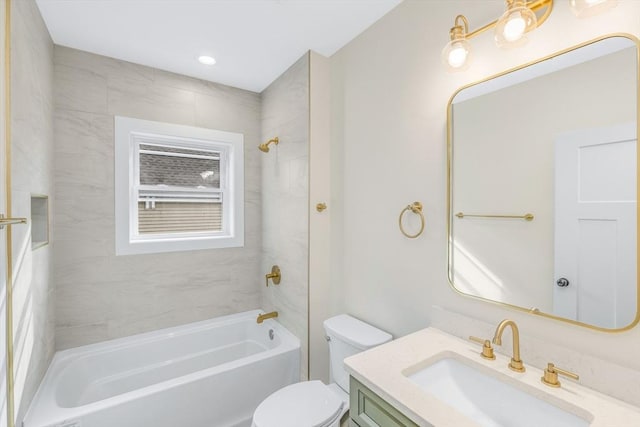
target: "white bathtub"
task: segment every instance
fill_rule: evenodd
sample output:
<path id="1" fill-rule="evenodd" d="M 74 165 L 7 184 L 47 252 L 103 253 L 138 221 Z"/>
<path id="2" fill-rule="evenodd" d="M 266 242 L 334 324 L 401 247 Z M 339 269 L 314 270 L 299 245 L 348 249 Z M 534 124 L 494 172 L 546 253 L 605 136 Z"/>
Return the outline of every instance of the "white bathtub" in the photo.
<path id="1" fill-rule="evenodd" d="M 250 427 L 252 414 L 261 401 L 274 391 L 286 385 L 299 381 L 300 341 L 273 319 L 260 324 L 255 323 L 260 310 L 255 310 L 182 326 L 67 350 L 56 353 L 23 422 L 23 427 Z"/>

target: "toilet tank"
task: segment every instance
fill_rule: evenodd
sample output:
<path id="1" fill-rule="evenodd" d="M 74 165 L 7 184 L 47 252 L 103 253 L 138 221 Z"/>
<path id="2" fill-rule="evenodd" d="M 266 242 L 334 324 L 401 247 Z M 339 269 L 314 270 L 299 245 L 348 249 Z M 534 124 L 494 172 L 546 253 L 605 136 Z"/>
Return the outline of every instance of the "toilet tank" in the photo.
<path id="1" fill-rule="evenodd" d="M 393 339 L 391 335 L 362 321 L 348 315 L 343 314 L 328 319 L 324 321 L 324 328 L 329 343 L 330 363 L 330 381 L 336 383 L 344 390 L 349 393 L 349 376 L 344 367 L 344 359 L 350 356 L 387 342 Z"/>

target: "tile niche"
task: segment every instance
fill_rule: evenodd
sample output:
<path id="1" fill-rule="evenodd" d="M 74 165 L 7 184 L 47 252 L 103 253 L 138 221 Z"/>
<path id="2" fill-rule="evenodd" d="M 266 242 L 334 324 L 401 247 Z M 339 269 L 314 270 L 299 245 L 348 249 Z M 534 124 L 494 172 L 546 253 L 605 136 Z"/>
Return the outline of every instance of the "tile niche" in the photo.
<path id="1" fill-rule="evenodd" d="M 48 196 L 44 195 L 31 195 L 31 245 L 32 251 L 48 244 L 49 242 L 49 217 Z"/>

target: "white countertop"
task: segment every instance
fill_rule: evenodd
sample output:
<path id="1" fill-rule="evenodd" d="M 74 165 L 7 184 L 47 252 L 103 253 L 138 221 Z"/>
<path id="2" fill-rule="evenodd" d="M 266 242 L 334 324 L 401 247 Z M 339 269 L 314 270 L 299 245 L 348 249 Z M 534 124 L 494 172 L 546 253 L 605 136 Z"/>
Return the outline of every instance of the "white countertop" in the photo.
<path id="1" fill-rule="evenodd" d="M 590 427 L 640 427 L 640 409 L 582 386 L 561 376 L 562 387 L 554 388 L 543 385 L 540 380 L 542 370 L 527 364 L 523 354 L 526 372 L 518 373 L 508 369 L 509 357 L 496 353 L 496 360 L 485 360 L 480 355 L 481 346 L 465 341 L 434 328 L 427 328 L 372 349 L 345 359 L 346 369 L 352 376 L 399 410 L 420 426 L 451 427 L 479 427 L 475 422 L 421 389 L 402 373 L 409 368 L 418 369 L 417 365 L 425 367 L 443 357 L 469 358 L 479 370 L 539 398 L 591 422 Z"/>

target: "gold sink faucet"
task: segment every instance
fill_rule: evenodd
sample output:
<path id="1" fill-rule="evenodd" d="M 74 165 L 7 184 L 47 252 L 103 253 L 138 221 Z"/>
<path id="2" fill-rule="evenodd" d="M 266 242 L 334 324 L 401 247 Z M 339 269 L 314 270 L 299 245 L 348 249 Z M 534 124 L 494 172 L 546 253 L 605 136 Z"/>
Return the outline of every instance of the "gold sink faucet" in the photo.
<path id="1" fill-rule="evenodd" d="M 276 318 L 278 317 L 278 313 L 277 311 L 273 311 L 265 314 L 259 314 L 256 320 L 258 324 L 260 324 L 264 322 L 264 320 L 272 318 Z"/>
<path id="2" fill-rule="evenodd" d="M 510 362 L 508 366 L 514 371 L 519 372 L 524 372 L 525 368 L 521 359 L 520 358 L 519 331 L 517 326 L 514 321 L 506 319 L 501 321 L 496 330 L 493 339 L 493 343 L 497 345 L 502 345 L 502 335 L 504 331 L 507 326 L 511 326 L 513 339 L 513 354 Z"/>

